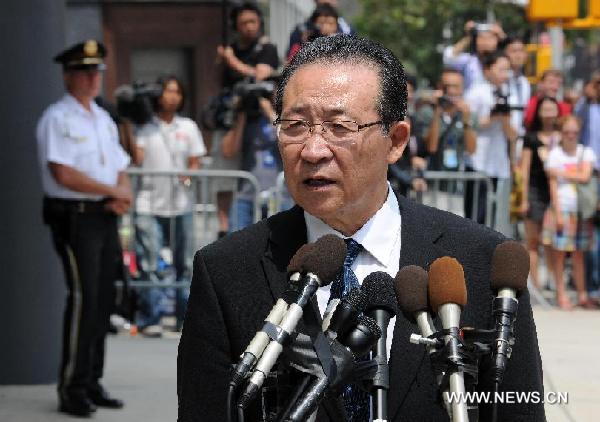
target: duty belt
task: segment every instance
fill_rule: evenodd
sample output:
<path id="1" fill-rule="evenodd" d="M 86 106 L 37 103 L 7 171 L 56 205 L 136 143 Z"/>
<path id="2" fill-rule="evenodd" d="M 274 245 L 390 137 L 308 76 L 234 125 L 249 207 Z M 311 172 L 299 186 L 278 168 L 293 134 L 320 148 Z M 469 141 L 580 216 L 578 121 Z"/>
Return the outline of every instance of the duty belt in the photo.
<path id="1" fill-rule="evenodd" d="M 105 209 L 106 199 L 94 201 L 95 200 L 75 200 L 58 198 L 44 197 L 44 206 L 53 212 L 74 212 L 84 214 L 92 214 L 105 213 L 109 212 Z"/>

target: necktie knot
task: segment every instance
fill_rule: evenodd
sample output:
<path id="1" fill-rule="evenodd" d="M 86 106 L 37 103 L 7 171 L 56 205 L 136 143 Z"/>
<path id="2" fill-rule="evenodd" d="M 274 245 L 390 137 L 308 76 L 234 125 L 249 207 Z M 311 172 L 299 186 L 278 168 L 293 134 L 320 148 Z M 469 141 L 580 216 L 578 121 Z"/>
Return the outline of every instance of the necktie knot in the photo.
<path id="1" fill-rule="evenodd" d="M 362 249 L 362 245 L 351 238 L 347 238 L 345 241 L 347 247 L 347 251 L 344 263 L 344 267 L 350 267 L 353 263 Z"/>

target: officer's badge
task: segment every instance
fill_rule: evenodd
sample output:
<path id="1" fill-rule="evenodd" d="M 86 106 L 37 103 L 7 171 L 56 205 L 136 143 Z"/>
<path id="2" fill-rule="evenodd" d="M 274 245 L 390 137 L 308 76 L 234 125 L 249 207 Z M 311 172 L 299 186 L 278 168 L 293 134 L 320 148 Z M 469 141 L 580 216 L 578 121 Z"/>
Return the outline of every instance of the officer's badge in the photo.
<path id="1" fill-rule="evenodd" d="M 94 40 L 89 40 L 85 42 L 84 47 L 83 49 L 86 56 L 91 57 L 96 56 L 98 52 L 98 45 L 96 41 Z"/>

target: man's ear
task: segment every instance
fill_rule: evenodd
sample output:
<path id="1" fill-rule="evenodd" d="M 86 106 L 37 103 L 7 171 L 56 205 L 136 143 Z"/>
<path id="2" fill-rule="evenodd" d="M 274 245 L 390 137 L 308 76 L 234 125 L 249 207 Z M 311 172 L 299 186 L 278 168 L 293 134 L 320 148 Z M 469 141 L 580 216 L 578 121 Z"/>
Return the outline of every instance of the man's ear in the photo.
<path id="1" fill-rule="evenodd" d="M 392 164 L 399 160 L 403 153 L 408 143 L 410 135 L 410 124 L 406 121 L 399 121 L 393 123 L 390 127 L 389 132 L 389 136 L 391 140 L 391 147 L 388 153 L 388 164 Z"/>

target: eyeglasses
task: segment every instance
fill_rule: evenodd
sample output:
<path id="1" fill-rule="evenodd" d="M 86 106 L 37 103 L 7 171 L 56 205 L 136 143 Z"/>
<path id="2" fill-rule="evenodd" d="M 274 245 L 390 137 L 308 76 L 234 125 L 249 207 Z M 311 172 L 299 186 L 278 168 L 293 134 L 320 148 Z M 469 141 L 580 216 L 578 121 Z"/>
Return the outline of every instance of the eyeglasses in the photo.
<path id="1" fill-rule="evenodd" d="M 340 144 L 346 142 L 352 138 L 354 134 L 365 128 L 384 123 L 383 121 L 376 121 L 359 125 L 356 121 L 324 121 L 320 123 L 313 123 L 299 119 L 284 119 L 278 118 L 272 123 L 277 127 L 277 131 L 279 140 L 282 144 L 302 144 L 313 132 L 316 126 L 321 126 L 321 133 L 328 142 Z"/>
<path id="2" fill-rule="evenodd" d="M 578 130 L 563 130 L 562 133 L 566 135 L 577 135 L 581 132 Z"/>

